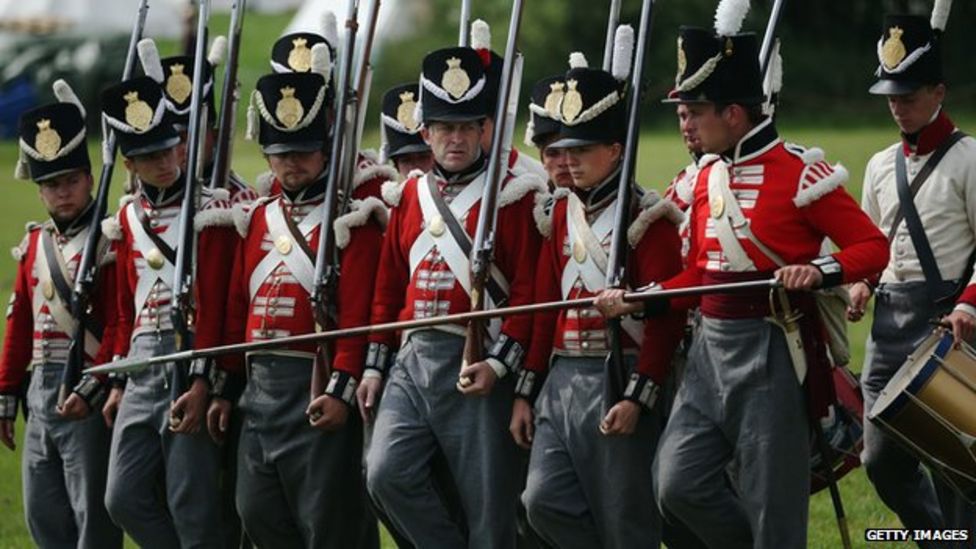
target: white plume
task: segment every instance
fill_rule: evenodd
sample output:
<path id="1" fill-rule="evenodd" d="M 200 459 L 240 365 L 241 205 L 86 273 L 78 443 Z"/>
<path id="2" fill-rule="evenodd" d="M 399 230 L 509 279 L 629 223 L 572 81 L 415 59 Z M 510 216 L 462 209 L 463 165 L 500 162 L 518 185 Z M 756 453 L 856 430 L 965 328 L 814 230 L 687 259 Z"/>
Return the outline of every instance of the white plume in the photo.
<path id="1" fill-rule="evenodd" d="M 571 69 L 576 68 L 588 68 L 589 64 L 585 56 L 582 52 L 572 52 L 569 57 L 569 65 Z"/>
<path id="2" fill-rule="evenodd" d="M 335 48 L 339 47 L 338 29 L 336 16 L 334 12 L 330 10 L 328 10 L 323 13 L 321 23 L 321 34 L 329 43 L 331 47 Z"/>
<path id="3" fill-rule="evenodd" d="M 53 92 L 58 101 L 64 103 L 71 103 L 77 106 L 81 113 L 82 117 L 86 117 L 86 111 L 81 101 L 67 82 L 62 79 L 58 79 L 53 84 Z"/>
<path id="4" fill-rule="evenodd" d="M 165 79 L 159 53 L 155 42 L 150 38 L 145 38 L 140 40 L 137 46 L 138 54 L 145 74 L 158 83 L 162 83 Z"/>
<path id="5" fill-rule="evenodd" d="M 208 61 L 213 68 L 223 63 L 227 52 L 227 41 L 226 37 L 222 35 L 217 35 L 212 42 L 207 57 Z"/>
<path id="6" fill-rule="evenodd" d="M 631 71 L 634 55 L 634 29 L 629 25 L 621 25 L 616 29 L 614 41 L 614 47 L 611 72 L 615 79 L 622 81 L 626 80 L 629 76 Z"/>
<path id="7" fill-rule="evenodd" d="M 749 0 L 720 0 L 715 15 L 715 31 L 720 36 L 731 36 L 737 34 L 741 29 L 744 20 L 749 10 Z"/>
<path id="8" fill-rule="evenodd" d="M 326 85 L 328 85 L 331 77 L 332 65 L 331 51 L 327 45 L 320 43 L 313 46 L 311 50 L 311 72 L 320 74 L 324 77 Z"/>
<path id="9" fill-rule="evenodd" d="M 477 50 L 480 49 L 491 49 L 491 32 L 489 24 L 480 18 L 471 23 L 470 34 L 470 47 Z"/>
<path id="10" fill-rule="evenodd" d="M 781 91 L 783 83 L 783 60 L 780 51 L 780 42 L 777 40 L 769 68 L 770 92 L 774 94 L 778 93 Z"/>
<path id="11" fill-rule="evenodd" d="M 934 4 L 933 10 L 931 15 L 930 24 L 933 29 L 944 32 L 951 8 L 952 0 L 936 0 Z"/>

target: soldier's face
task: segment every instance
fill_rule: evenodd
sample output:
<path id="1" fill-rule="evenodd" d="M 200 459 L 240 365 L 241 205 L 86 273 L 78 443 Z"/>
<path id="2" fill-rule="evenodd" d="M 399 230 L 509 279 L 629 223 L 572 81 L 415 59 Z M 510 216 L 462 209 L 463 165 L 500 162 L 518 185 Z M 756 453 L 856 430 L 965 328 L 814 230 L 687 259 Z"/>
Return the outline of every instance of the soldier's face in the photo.
<path id="1" fill-rule="evenodd" d="M 93 180 L 90 172 L 83 170 L 76 170 L 39 183 L 39 197 L 52 218 L 59 222 L 67 222 L 76 218 L 83 210 L 90 200 L 91 193 L 93 186 Z"/>
<path id="2" fill-rule="evenodd" d="M 734 143 L 731 118 L 733 106 L 719 111 L 713 103 L 690 103 L 684 105 L 687 113 L 687 123 L 695 128 L 701 152 L 710 153 L 721 153 L 729 149 Z"/>
<path id="3" fill-rule="evenodd" d="M 678 120 L 680 133 L 687 149 L 693 153 L 701 153 L 701 141 L 698 134 L 697 120 L 690 115 L 688 104 L 677 104 L 676 113 Z"/>
<path id="4" fill-rule="evenodd" d="M 575 187 L 582 189 L 588 189 L 594 187 L 606 179 L 616 167 L 620 160 L 622 149 L 621 143 L 599 144 L 566 148 L 566 152 L 568 167 Z"/>
<path id="5" fill-rule="evenodd" d="M 273 154 L 267 155 L 269 167 L 285 189 L 293 192 L 298 191 L 316 181 L 325 169 L 326 164 L 325 153 L 321 150 L 309 152 L 290 152 L 282 154 Z"/>
<path id="6" fill-rule="evenodd" d="M 902 132 L 906 134 L 915 134 L 929 124 L 945 98 L 946 87 L 942 84 L 934 86 L 925 86 L 909 94 L 888 96 L 888 106 L 894 120 Z"/>
<path id="7" fill-rule="evenodd" d="M 424 173 L 428 172 L 433 168 L 434 158 L 432 152 L 427 151 L 410 153 L 397 156 L 394 160 L 395 165 L 401 178 L 403 179 L 407 178 L 408 174 L 414 170 L 418 170 Z"/>
<path id="8" fill-rule="evenodd" d="M 481 143 L 484 127 L 481 121 L 468 121 L 464 122 L 432 122 L 421 131 L 425 140 L 431 148 L 435 161 L 446 170 L 452 172 L 461 171 L 471 166 L 478 158 L 481 152 Z"/>
<path id="9" fill-rule="evenodd" d="M 569 167 L 568 155 L 565 149 L 548 147 L 548 142 L 542 149 L 540 154 L 542 164 L 548 175 L 551 182 L 557 187 L 573 187 L 573 178 L 570 172 Z M 549 143 L 553 142 L 559 136 L 553 136 Z"/>
<path id="10" fill-rule="evenodd" d="M 125 166 L 131 171 L 143 182 L 152 186 L 163 189 L 171 187 L 178 179 L 185 161 L 183 155 L 185 149 L 177 146 L 143 155 L 136 156 L 125 159 Z"/>

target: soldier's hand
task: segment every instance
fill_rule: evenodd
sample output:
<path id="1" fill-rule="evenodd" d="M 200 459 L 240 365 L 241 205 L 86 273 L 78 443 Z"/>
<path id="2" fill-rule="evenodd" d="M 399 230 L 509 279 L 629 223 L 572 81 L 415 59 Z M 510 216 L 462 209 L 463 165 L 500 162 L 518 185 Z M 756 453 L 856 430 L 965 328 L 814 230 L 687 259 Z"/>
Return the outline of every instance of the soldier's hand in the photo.
<path id="1" fill-rule="evenodd" d="M 90 406 L 76 393 L 71 393 L 65 401 L 64 405 L 58 409 L 59 415 L 65 419 L 74 420 L 84 419 L 90 413 Z"/>
<path id="2" fill-rule="evenodd" d="M 169 428 L 171 432 L 183 434 L 194 434 L 200 431 L 203 419 L 206 413 L 208 402 L 208 386 L 206 380 L 198 376 L 193 381 L 190 388 L 177 399 L 171 406 L 170 414 L 171 418 L 180 418 L 179 422 L 171 422 Z"/>
<path id="3" fill-rule="evenodd" d="M 532 408 L 528 401 L 522 398 L 515 398 L 513 405 L 512 416 L 510 424 L 510 431 L 516 443 L 523 448 L 530 449 L 534 434 L 534 416 Z"/>
<path id="4" fill-rule="evenodd" d="M 781 281 L 786 290 L 809 290 L 821 287 L 823 280 L 822 272 L 816 267 L 808 264 L 797 264 L 784 266 L 775 271 L 774 276 Z"/>
<path id="5" fill-rule="evenodd" d="M 974 335 L 976 335 L 976 317 L 962 310 L 955 310 L 943 320 L 951 325 L 954 338 L 954 343 L 957 347 L 961 342 L 967 342 L 972 341 Z"/>
<path id="6" fill-rule="evenodd" d="M 0 442 L 11 450 L 15 450 L 16 446 L 15 439 L 15 420 L 11 419 L 0 419 Z"/>
<path id="7" fill-rule="evenodd" d="M 467 378 L 470 382 L 464 385 L 459 381 L 456 386 L 462 394 L 472 396 L 483 396 L 490 393 L 498 377 L 491 365 L 486 361 L 480 361 L 473 364 L 467 365 L 462 368 L 459 375 L 459 379 Z"/>
<path id="8" fill-rule="evenodd" d="M 211 437 L 216 443 L 221 444 L 225 441 L 227 431 L 229 427 L 230 416 L 232 408 L 232 404 L 229 400 L 219 397 L 214 397 L 211 401 L 207 414 L 206 422 L 208 431 Z"/>
<path id="9" fill-rule="evenodd" d="M 632 314 L 640 311 L 642 305 L 638 303 L 627 303 L 622 299 L 625 294 L 625 290 L 619 289 L 607 289 L 599 293 L 596 298 L 594 305 L 605 318 L 617 318 L 628 314 Z"/>
<path id="10" fill-rule="evenodd" d="M 344 426 L 348 418 L 349 409 L 347 405 L 339 399 L 329 395 L 320 395 L 311 402 L 306 410 L 306 414 L 309 418 L 310 425 L 314 428 L 326 431 L 334 431 Z"/>
<path id="11" fill-rule="evenodd" d="M 108 428 L 112 428 L 121 403 L 124 391 L 123 387 L 113 387 L 110 391 L 102 410 L 102 414 L 105 422 Z"/>
<path id="12" fill-rule="evenodd" d="M 871 297 L 871 290 L 865 282 L 860 281 L 853 284 L 849 289 L 850 304 L 847 308 L 847 319 L 852 322 L 856 322 L 862 319 L 865 312 L 867 304 Z"/>
<path id="13" fill-rule="evenodd" d="M 634 433 L 640 416 L 641 409 L 641 405 L 633 401 L 627 400 L 621 400 L 610 409 L 604 418 L 599 427 L 601 433 L 607 436 L 620 435 L 630 435 Z"/>
<path id="14" fill-rule="evenodd" d="M 363 421 L 367 424 L 371 424 L 374 420 L 376 408 L 382 388 L 383 380 L 380 378 L 371 376 L 369 377 L 363 377 L 358 386 L 356 392 L 357 403 Z"/>

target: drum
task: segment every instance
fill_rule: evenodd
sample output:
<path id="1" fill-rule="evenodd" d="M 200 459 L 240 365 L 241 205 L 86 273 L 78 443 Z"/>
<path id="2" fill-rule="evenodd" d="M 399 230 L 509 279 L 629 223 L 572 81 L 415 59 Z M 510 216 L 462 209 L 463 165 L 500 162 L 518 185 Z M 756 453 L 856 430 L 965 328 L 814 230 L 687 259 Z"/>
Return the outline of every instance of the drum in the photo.
<path id="1" fill-rule="evenodd" d="M 831 465 L 835 479 L 838 480 L 860 465 L 860 453 L 863 446 L 863 399 L 857 379 L 843 366 L 832 367 L 833 382 L 837 401 L 829 407 L 829 415 L 820 420 L 826 441 L 833 450 Z M 823 461 L 817 442 L 811 432 L 810 449 L 811 495 L 827 487 L 829 483 L 823 467 Z"/>
<path id="2" fill-rule="evenodd" d="M 971 502 L 976 501 L 976 396 L 976 352 L 966 343 L 954 349 L 952 333 L 940 328 L 926 339 L 907 360 L 889 382 L 870 411 L 869 419 L 906 446 L 908 450 L 926 464 L 948 484 Z"/>

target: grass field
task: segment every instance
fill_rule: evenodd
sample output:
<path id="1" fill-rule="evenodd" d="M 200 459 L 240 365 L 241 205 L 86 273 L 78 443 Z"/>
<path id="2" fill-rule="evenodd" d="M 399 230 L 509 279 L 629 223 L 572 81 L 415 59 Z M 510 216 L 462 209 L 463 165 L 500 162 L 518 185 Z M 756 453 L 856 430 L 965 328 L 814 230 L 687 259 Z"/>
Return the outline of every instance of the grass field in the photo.
<path id="1" fill-rule="evenodd" d="M 787 128 L 782 131 L 785 139 L 802 144 L 816 144 L 826 149 L 830 160 L 843 163 L 851 173 L 850 192 L 859 198 L 861 176 L 871 153 L 891 142 L 893 133 L 887 128 L 864 128 L 839 131 L 819 129 Z M 0 249 L 8 249 L 20 242 L 25 221 L 42 219 L 44 214 L 32 183 L 14 181 L 10 175 L 16 156 L 15 146 L 9 142 L 0 145 L 0 179 L 7 182 L 0 206 Z M 0 549 L 32 546 L 23 521 L 20 491 L 19 455 L 0 450 Z M 841 485 L 852 534 L 856 545 L 863 545 L 863 528 L 897 526 L 897 519 L 880 503 L 862 471 L 858 470 L 844 478 Z M 660 189 L 687 161 L 680 142 L 672 132 L 651 132 L 643 134 L 639 166 L 640 180 L 648 186 Z M 827 549 L 841 546 L 829 497 L 824 491 L 812 499 L 809 533 L 810 547 Z M 241 140 L 235 146 L 234 167 L 248 181 L 267 168 L 254 143 Z M 851 336 L 854 347 L 853 369 L 859 370 L 869 318 L 851 326 Z M 14 273 L 14 261 L 6 256 L 0 259 L 0 296 L 8 296 Z M 123 171 L 120 166 L 113 185 L 113 195 L 118 196 Z M 22 436 L 21 425 L 18 434 Z"/>
<path id="2" fill-rule="evenodd" d="M 883 107 L 879 102 L 878 127 L 832 129 L 823 125 L 817 128 L 786 128 L 781 131 L 785 139 L 796 143 L 824 147 L 831 161 L 844 163 L 852 175 L 848 190 L 859 199 L 861 179 L 865 165 L 872 153 L 884 147 L 894 139 L 895 134 L 890 125 L 879 125 L 888 121 Z M 44 215 L 33 184 L 15 181 L 11 176 L 17 150 L 13 143 L 0 143 L 0 180 L 3 184 L 3 197 L 0 201 L 0 249 L 6 250 L 20 242 L 25 221 L 43 219 Z M 19 454 L 0 449 L 0 549 L 33 547 L 24 524 L 21 497 Z M 880 503 L 861 469 L 843 479 L 841 486 L 853 540 L 857 547 L 864 546 L 863 530 L 868 527 L 891 527 L 899 525 L 897 519 Z M 661 189 L 688 160 L 680 142 L 673 131 L 656 131 L 642 135 L 638 179 L 648 187 Z M 265 51 L 291 17 L 287 15 L 249 17 L 246 23 L 240 75 L 245 97 L 258 77 L 267 71 Z M 809 546 L 816 549 L 841 547 L 829 498 L 825 491 L 811 500 Z M 238 140 L 234 150 L 234 169 L 249 181 L 267 168 L 255 144 Z M 870 315 L 859 324 L 851 325 L 851 338 L 854 348 L 853 369 L 859 371 Z M 14 274 L 14 261 L 4 254 L 0 259 L 0 300 L 9 294 Z M 123 171 L 120 166 L 113 181 L 113 198 L 119 195 Z M 227 17 L 215 16 L 213 29 L 226 29 Z M 173 52 L 173 44 L 162 43 L 161 48 L 164 55 Z M 973 128 L 972 120 L 960 120 L 962 128 Z M 92 145 L 92 159 L 98 158 L 97 149 Z M 376 146 L 376 134 L 366 141 Z M 22 437 L 22 425 L 18 425 L 18 437 Z"/>

